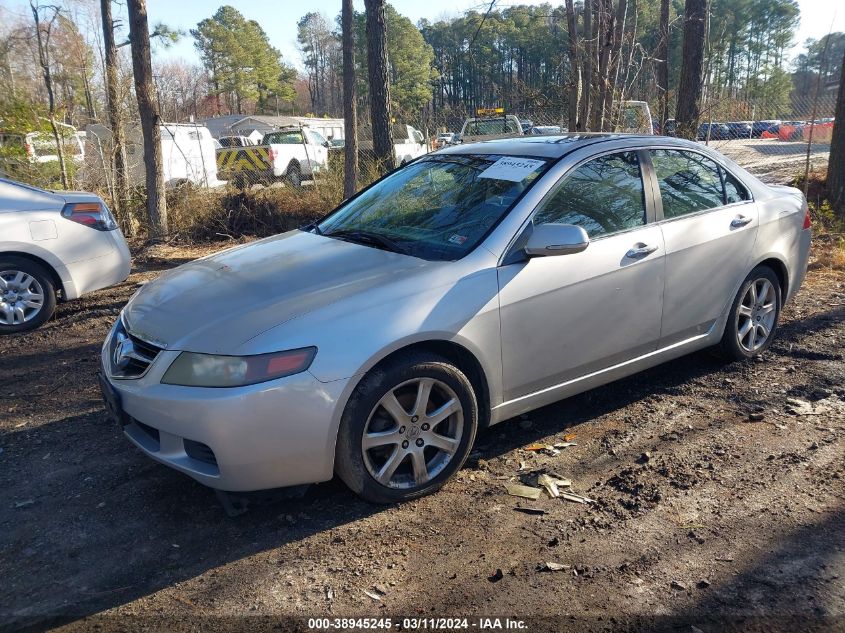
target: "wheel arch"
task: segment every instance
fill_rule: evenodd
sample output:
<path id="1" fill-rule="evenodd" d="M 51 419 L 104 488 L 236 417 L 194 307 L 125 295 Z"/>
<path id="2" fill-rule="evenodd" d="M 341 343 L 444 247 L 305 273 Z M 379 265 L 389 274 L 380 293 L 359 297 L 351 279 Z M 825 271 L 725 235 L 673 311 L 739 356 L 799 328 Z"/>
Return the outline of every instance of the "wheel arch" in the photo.
<path id="1" fill-rule="evenodd" d="M 45 259 L 29 252 L 13 250 L 1 250 L 0 257 L 11 256 L 28 260 L 43 267 L 49 274 L 56 290 L 61 292 L 63 300 L 65 297 L 65 286 L 58 272 L 53 264 Z"/>
<path id="2" fill-rule="evenodd" d="M 479 429 L 489 426 L 491 418 L 491 410 L 490 387 L 486 372 L 476 355 L 463 345 L 453 341 L 442 339 L 430 339 L 410 343 L 391 351 L 379 359 L 360 375 L 350 395 L 366 375 L 396 358 L 416 352 L 430 352 L 441 356 L 448 360 L 464 373 L 469 380 L 476 394 L 479 411 Z"/>
<path id="3" fill-rule="evenodd" d="M 771 255 L 766 257 L 756 264 L 753 268 L 765 266 L 773 270 L 781 285 L 781 295 L 783 302 L 789 294 L 789 273 L 786 263 L 778 257 Z"/>

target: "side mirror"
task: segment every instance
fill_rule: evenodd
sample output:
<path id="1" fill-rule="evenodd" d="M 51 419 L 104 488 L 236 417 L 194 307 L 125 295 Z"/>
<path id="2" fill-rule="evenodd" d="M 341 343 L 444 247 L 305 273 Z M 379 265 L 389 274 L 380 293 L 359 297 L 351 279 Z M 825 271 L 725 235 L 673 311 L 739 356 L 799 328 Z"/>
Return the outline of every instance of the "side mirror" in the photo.
<path id="1" fill-rule="evenodd" d="M 331 142 L 327 140 L 328 141 L 325 141 L 321 144 L 326 148 L 331 148 Z"/>
<path id="2" fill-rule="evenodd" d="M 585 230 L 579 226 L 568 224 L 541 224 L 534 227 L 523 251 L 530 257 L 563 255 L 582 252 L 589 246 L 589 238 Z"/>

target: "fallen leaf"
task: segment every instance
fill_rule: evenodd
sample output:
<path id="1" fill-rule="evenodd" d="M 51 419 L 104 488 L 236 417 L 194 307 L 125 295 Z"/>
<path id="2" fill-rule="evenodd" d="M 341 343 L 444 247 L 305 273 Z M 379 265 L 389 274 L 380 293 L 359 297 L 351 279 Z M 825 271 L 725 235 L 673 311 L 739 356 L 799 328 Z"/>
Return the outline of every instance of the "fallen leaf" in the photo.
<path id="1" fill-rule="evenodd" d="M 539 451 L 543 450 L 547 448 L 547 444 L 537 443 L 533 443 L 525 447 L 525 450 L 532 451 Z"/>

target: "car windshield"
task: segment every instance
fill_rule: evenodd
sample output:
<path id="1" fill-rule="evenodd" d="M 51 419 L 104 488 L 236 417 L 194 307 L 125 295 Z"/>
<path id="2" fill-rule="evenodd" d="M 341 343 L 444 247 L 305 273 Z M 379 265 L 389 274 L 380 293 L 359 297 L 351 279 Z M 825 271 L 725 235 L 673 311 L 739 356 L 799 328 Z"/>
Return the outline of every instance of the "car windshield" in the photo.
<path id="1" fill-rule="evenodd" d="M 320 233 L 426 259 L 443 260 L 457 260 L 470 252 L 509 211 L 517 200 L 549 166 L 544 159 L 495 155 L 454 154 L 427 157 L 394 172 L 344 205 L 317 225 L 315 230 Z"/>

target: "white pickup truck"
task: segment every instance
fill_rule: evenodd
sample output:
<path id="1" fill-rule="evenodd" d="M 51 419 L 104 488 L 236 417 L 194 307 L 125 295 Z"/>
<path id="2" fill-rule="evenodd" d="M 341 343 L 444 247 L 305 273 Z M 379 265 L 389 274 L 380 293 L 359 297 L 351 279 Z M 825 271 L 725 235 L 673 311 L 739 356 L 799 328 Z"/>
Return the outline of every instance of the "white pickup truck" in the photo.
<path id="1" fill-rule="evenodd" d="M 394 124 L 393 129 L 395 159 L 397 165 L 401 165 L 429 152 L 430 150 L 426 143 L 422 133 L 412 126 L 403 124 Z"/>
<path id="2" fill-rule="evenodd" d="M 260 145 L 249 147 L 222 148 L 217 150 L 217 164 L 220 177 L 232 180 L 236 183 L 247 184 L 259 182 L 270 182 L 284 179 L 295 187 L 300 186 L 303 180 L 310 179 L 327 167 L 329 142 L 319 133 L 307 127 L 303 126 L 282 129 L 265 134 Z"/>
<path id="3" fill-rule="evenodd" d="M 421 132 L 412 126 L 405 124 L 393 124 L 392 131 L 394 146 L 394 154 L 396 165 L 400 166 L 412 160 L 429 152 L 430 150 Z M 366 152 L 372 152 L 372 128 L 364 125 L 359 131 L 359 150 Z"/>

